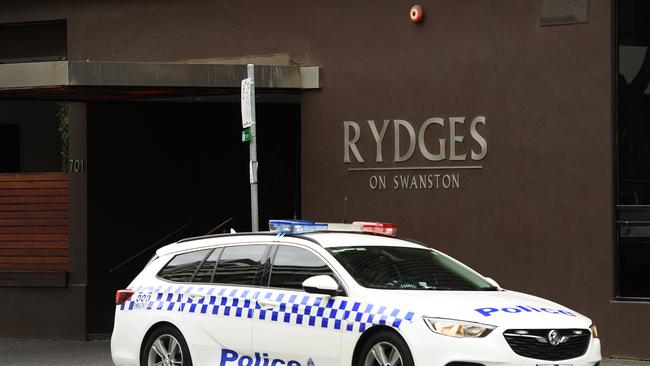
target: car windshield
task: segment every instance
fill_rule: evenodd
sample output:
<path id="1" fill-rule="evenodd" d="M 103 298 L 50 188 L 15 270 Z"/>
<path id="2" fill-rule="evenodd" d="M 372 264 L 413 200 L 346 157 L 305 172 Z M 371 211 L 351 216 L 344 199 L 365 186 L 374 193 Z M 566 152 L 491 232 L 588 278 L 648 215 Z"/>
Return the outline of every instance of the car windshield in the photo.
<path id="1" fill-rule="evenodd" d="M 491 291 L 498 290 L 480 276 L 448 257 L 429 249 L 419 248 L 378 246 L 358 246 L 354 247 L 334 247 L 327 250 L 339 261 L 359 284 L 365 287 L 379 289 L 426 290 Z"/>

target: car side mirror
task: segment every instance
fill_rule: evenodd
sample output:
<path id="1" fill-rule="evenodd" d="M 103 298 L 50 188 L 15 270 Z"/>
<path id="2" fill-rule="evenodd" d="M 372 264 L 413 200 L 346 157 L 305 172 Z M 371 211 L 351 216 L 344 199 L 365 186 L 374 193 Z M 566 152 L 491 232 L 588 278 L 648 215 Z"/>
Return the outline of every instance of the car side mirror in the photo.
<path id="1" fill-rule="evenodd" d="M 490 285 L 499 289 L 501 289 L 501 286 L 493 279 L 489 277 L 485 277 L 485 279 Z"/>
<path id="2" fill-rule="evenodd" d="M 307 278 L 302 284 L 303 288 L 307 293 L 322 294 L 332 296 L 334 296 L 340 293 L 339 285 L 333 278 L 327 275 L 318 275 Z"/>

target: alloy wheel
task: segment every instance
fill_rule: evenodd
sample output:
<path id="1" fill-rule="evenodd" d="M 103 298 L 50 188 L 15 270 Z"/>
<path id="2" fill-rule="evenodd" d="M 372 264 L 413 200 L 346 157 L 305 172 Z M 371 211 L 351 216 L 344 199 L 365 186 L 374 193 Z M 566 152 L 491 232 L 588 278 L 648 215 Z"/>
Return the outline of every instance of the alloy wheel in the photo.
<path id="1" fill-rule="evenodd" d="M 390 343 L 386 342 L 379 342 L 372 347 L 368 352 L 365 359 L 364 366 L 402 366 L 402 357 L 400 353 L 396 347 Z"/>
<path id="2" fill-rule="evenodd" d="M 148 354 L 147 362 L 148 366 L 183 366 L 183 353 L 180 345 L 177 339 L 173 336 L 169 334 L 162 334 L 152 344 Z"/>

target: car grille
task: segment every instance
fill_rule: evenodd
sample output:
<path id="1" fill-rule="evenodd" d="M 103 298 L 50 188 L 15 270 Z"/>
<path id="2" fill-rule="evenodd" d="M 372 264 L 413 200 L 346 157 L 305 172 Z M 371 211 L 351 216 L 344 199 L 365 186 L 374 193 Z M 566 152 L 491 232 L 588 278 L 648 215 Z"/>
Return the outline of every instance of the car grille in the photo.
<path id="1" fill-rule="evenodd" d="M 504 332 L 504 337 L 513 351 L 519 355 L 535 359 L 555 361 L 569 359 L 579 357 L 585 354 L 588 348 L 591 336 L 590 330 L 584 329 L 556 329 L 559 334 L 560 343 L 554 346 L 548 341 L 548 336 L 552 329 L 509 329 Z"/>

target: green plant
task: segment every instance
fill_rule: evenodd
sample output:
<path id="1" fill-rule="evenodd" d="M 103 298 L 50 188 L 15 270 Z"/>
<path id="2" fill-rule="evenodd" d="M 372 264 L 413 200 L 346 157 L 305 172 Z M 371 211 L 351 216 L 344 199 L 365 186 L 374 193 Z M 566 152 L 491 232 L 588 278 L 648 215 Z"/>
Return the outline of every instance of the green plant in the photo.
<path id="1" fill-rule="evenodd" d="M 68 104 L 64 102 L 59 103 L 59 109 L 56 115 L 58 122 L 58 131 L 60 136 L 61 142 L 61 149 L 62 169 L 65 173 L 69 171 L 69 129 Z"/>

